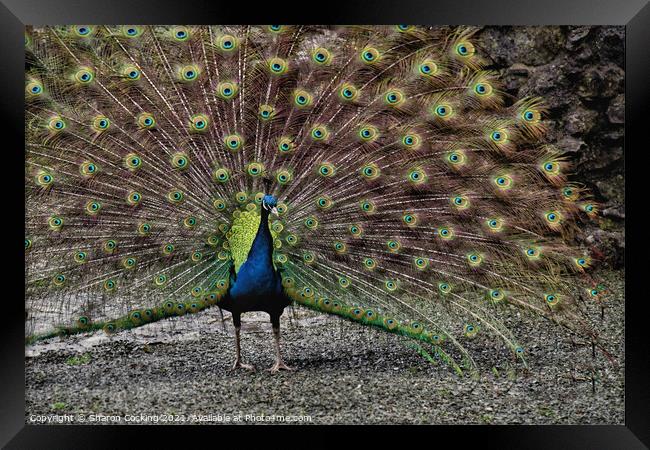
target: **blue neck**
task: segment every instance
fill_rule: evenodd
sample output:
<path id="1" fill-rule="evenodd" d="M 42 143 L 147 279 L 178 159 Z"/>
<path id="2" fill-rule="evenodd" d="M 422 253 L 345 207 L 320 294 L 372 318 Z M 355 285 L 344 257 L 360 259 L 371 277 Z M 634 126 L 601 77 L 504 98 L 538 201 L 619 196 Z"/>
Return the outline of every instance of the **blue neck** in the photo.
<path id="1" fill-rule="evenodd" d="M 281 280 L 274 268 L 272 259 L 273 249 L 273 240 L 268 225 L 268 211 L 262 209 L 260 225 L 246 260 L 240 267 L 239 272 L 237 273 L 235 282 L 230 291 L 231 298 L 236 301 L 240 299 L 254 297 L 267 299 L 276 297 L 281 294 Z"/>
<path id="2" fill-rule="evenodd" d="M 258 266 L 263 265 L 269 267 L 273 270 L 272 258 L 273 248 L 273 240 L 268 225 L 268 221 L 269 213 L 267 209 L 261 208 L 261 221 L 256 235 L 247 257 L 247 261 L 251 261 Z"/>

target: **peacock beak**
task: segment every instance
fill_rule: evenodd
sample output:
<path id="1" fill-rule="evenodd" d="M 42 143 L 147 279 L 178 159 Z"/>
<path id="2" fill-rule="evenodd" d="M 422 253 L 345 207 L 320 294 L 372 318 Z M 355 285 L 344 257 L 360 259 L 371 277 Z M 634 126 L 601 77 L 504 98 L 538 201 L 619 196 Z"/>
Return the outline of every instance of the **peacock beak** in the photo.
<path id="1" fill-rule="evenodd" d="M 278 207 L 273 207 L 271 210 L 271 211 L 274 215 L 278 215 L 279 214 L 277 208 Z"/>

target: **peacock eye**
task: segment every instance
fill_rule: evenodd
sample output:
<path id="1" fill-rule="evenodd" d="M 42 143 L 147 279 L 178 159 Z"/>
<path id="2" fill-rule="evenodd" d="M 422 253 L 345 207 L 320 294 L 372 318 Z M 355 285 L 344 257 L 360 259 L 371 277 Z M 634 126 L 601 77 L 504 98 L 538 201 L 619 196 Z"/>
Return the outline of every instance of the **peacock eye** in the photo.
<path id="1" fill-rule="evenodd" d="M 535 115 L 532 111 L 525 111 L 524 116 L 525 120 L 530 121 L 531 121 L 534 119 Z"/>
<path id="2" fill-rule="evenodd" d="M 467 259 L 472 266 L 477 266 L 481 264 L 482 262 L 482 257 L 476 253 L 472 253 L 467 256 Z"/>
<path id="3" fill-rule="evenodd" d="M 475 50 L 473 45 L 469 42 L 461 42 L 456 45 L 455 50 L 457 55 L 464 57 L 472 56 Z"/>

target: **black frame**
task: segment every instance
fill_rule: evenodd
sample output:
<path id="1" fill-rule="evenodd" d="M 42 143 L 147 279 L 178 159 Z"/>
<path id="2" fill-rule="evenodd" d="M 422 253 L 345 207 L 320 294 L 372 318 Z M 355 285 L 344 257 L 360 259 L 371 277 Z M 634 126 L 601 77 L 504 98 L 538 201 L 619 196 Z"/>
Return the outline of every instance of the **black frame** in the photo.
<path id="1" fill-rule="evenodd" d="M 85 3 L 73 0 L 2 0 L 0 7 L 0 54 L 3 59 L 1 74 L 2 100 L 0 106 L 3 135 L 3 160 L 20 168 L 21 152 L 16 150 L 24 145 L 24 51 L 23 36 L 24 24 L 104 23 L 108 24 L 137 23 L 145 24 L 184 23 L 207 24 L 216 23 L 364 23 L 387 24 L 397 23 L 527 25 L 594 25 L 605 24 L 626 26 L 626 179 L 626 199 L 634 192 L 629 183 L 633 164 L 639 171 L 643 164 L 640 152 L 647 151 L 647 134 L 643 135 L 642 120 L 647 121 L 646 105 L 650 103 L 650 4 L 645 0 L 552 0 L 494 0 L 487 2 L 468 0 L 421 1 L 415 0 L 385 0 L 368 2 L 331 0 L 308 9 L 305 5 L 251 4 L 251 8 L 242 8 L 242 3 L 213 0 L 192 0 L 188 2 L 165 0 L 109 0 Z M 422 444 L 443 442 L 445 436 L 454 440 L 452 445 L 475 442 L 484 447 L 517 448 L 646 448 L 650 443 L 650 389 L 647 382 L 650 365 L 647 324 L 641 310 L 644 297 L 631 295 L 626 307 L 626 337 L 625 425 L 581 426 L 499 426 L 477 427 L 466 426 L 410 427 L 408 433 L 422 434 L 405 441 L 400 437 L 395 443 L 406 444 L 422 437 Z M 0 378 L 3 394 L 0 403 L 0 444 L 12 448 L 41 448 L 45 442 L 47 447 L 58 448 L 135 446 L 136 442 L 156 436 L 163 439 L 178 432 L 169 426 L 159 426 L 153 430 L 141 427 L 41 426 L 25 425 L 24 384 L 24 332 L 22 323 L 23 303 L 13 277 L 6 277 L 1 306 L 7 313 L 1 329 Z M 2 216 L 11 224 L 7 260 L 18 278 L 21 269 L 18 264 L 25 252 L 19 245 L 21 224 L 15 211 L 24 211 L 24 199 L 14 194 L 24 189 L 21 171 L 8 169 L 2 178 L 5 190 L 3 202 L 14 201 L 17 205 Z M 629 246 L 626 253 L 627 287 L 640 286 L 645 258 L 640 247 Z M 325 432 L 339 441 L 351 436 L 350 442 L 378 442 L 378 436 L 371 437 L 362 430 L 338 427 L 335 433 Z M 283 428 L 264 428 L 270 447 L 298 441 L 295 436 L 273 439 Z M 182 428 L 197 434 L 216 431 L 221 437 L 235 430 L 222 426 Z M 638 242 L 642 235 L 640 220 L 635 223 L 628 218 L 627 237 Z M 631 153 L 635 143 L 644 146 Z M 242 443 L 249 441 L 239 435 Z M 344 437 L 339 432 L 350 431 Z"/>

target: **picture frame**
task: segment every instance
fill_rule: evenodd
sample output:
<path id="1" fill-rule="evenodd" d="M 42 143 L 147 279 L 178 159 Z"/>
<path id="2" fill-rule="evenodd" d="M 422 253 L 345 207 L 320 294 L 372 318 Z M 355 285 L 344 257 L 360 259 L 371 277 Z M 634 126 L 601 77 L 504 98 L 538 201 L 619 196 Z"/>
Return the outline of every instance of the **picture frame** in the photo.
<path id="1" fill-rule="evenodd" d="M 230 2 L 197 0 L 190 5 L 167 1 L 136 1 L 114 0 L 100 4 L 70 1 L 4 0 L 0 6 L 0 43 L 4 60 L 2 114 L 5 154 L 9 163 L 19 166 L 23 144 L 24 25 L 75 23 L 186 23 L 201 24 L 224 23 L 262 23 L 280 20 L 289 23 L 392 23 L 504 25 L 599 24 L 626 25 L 625 62 L 625 159 L 626 197 L 643 201 L 644 184 L 637 190 L 630 183 L 645 165 L 643 160 L 646 144 L 642 144 L 643 121 L 647 119 L 646 109 L 650 101 L 650 51 L 650 5 L 644 1 L 600 1 L 546 2 L 497 0 L 479 3 L 468 0 L 427 2 L 413 0 L 366 2 L 329 2 L 321 8 L 298 5 L 256 5 L 249 8 Z M 626 295 L 625 348 L 625 425 L 575 426 L 463 426 L 410 427 L 406 429 L 359 430 L 355 427 L 335 426 L 335 431 L 320 427 L 299 430 L 313 439 L 316 433 L 325 438 L 354 442 L 353 434 L 379 431 L 372 441 L 389 431 L 395 443 L 415 442 L 415 437 L 396 436 L 396 431 L 414 433 L 426 443 L 441 442 L 446 438 L 458 443 L 470 443 L 506 448 L 646 448 L 650 443 L 650 391 L 646 377 L 650 370 L 650 357 L 641 290 L 643 275 L 643 213 L 632 210 L 632 222 L 627 216 L 626 235 L 633 243 L 626 251 Z M 7 278 L 4 305 L 8 315 L 3 322 L 0 382 L 3 393 L 0 405 L 0 443 L 8 448 L 134 447 L 139 440 L 161 439 L 164 443 L 168 437 L 181 432 L 194 439 L 226 433 L 240 440 L 245 440 L 240 430 L 224 426 L 175 429 L 170 426 L 159 426 L 153 429 L 138 427 L 48 426 L 24 425 L 24 333 L 20 316 L 24 313 L 20 286 L 11 283 L 19 274 Z M 17 236 L 20 219 L 14 211 L 24 211 L 23 197 L 14 193 L 24 190 L 23 181 L 18 171 L 8 170 L 5 187 L 16 204 L 5 217 L 11 230 L 6 265 L 17 272 L 23 250 L 18 248 Z M 279 444 L 296 439 L 291 435 L 297 428 L 285 429 L 262 430 L 262 439 Z"/>

